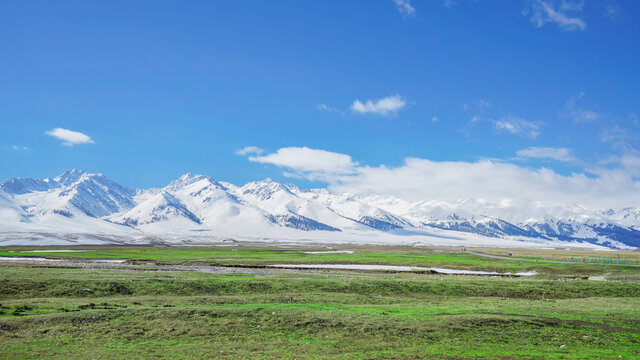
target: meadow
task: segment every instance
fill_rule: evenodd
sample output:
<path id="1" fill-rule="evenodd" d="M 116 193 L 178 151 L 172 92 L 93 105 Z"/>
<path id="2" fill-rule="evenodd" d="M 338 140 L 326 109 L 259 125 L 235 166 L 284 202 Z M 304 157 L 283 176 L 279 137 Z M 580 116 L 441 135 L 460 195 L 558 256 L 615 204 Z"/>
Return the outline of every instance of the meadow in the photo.
<path id="1" fill-rule="evenodd" d="M 111 359 L 115 358 L 342 359 L 582 359 L 586 358 L 627 359 L 640 358 L 640 267 L 616 265 L 544 263 L 545 253 L 533 251 L 519 260 L 487 258 L 453 249 L 437 248 L 349 247 L 356 253 L 306 254 L 309 249 L 248 246 L 230 247 L 102 247 L 44 248 L 40 250 L 88 250 L 83 252 L 22 252 L 38 250 L 33 248 L 2 248 L 0 256 L 41 256 L 72 259 L 126 259 L 137 268 L 85 269 L 70 265 L 0 262 L 0 357 L 9 359 L 40 358 L 64 359 L 75 358 Z M 259 268 L 277 263 L 335 263 L 405 265 L 506 272 L 527 270 L 540 273 L 531 277 L 462 276 L 364 271 L 322 271 L 234 273 L 217 274 L 146 267 L 139 264 L 188 264 Z M 624 251 L 619 256 L 634 257 L 637 253 Z"/>

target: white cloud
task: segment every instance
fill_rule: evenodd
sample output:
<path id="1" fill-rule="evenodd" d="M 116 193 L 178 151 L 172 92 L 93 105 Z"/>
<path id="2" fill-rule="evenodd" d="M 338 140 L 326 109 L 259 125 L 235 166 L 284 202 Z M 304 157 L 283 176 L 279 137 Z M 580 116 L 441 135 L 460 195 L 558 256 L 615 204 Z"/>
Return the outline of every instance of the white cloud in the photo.
<path id="1" fill-rule="evenodd" d="M 384 116 L 394 114 L 406 106 L 406 102 L 399 94 L 376 100 L 368 100 L 364 103 L 359 100 L 354 101 L 350 108 L 352 111 L 363 114 L 371 113 Z"/>
<path id="2" fill-rule="evenodd" d="M 359 165 L 348 155 L 303 147 L 279 149 L 276 153 L 265 156 L 250 158 L 251 161 L 272 164 L 284 168 L 288 175 L 327 182 L 330 190 L 341 192 L 392 194 L 410 201 L 437 200 L 480 199 L 500 201 L 505 199 L 542 201 L 556 203 L 576 203 L 599 209 L 609 207 L 625 206 L 640 203 L 640 182 L 634 180 L 630 169 L 640 170 L 640 154 L 631 154 L 625 161 L 626 166 L 614 169 L 601 169 L 588 176 L 584 173 L 561 175 L 548 168 L 531 168 L 501 161 L 483 160 L 475 162 L 453 161 L 435 161 L 417 158 L 406 158 L 403 164 L 395 167 L 382 165 L 375 167 Z"/>
<path id="3" fill-rule="evenodd" d="M 516 135 L 527 137 L 533 139 L 540 135 L 541 131 L 541 123 L 531 122 L 515 116 L 505 116 L 497 120 L 492 120 L 495 130 L 501 132 L 505 132 Z"/>
<path id="4" fill-rule="evenodd" d="M 577 121 L 594 121 L 598 119 L 600 115 L 596 112 L 587 110 L 582 110 L 576 115 L 578 116 L 574 116 L 574 120 Z"/>
<path id="5" fill-rule="evenodd" d="M 45 134 L 56 138 L 63 141 L 63 146 L 72 146 L 76 145 L 81 144 L 95 143 L 89 136 L 83 133 L 61 128 L 55 128 L 45 132 Z"/>
<path id="6" fill-rule="evenodd" d="M 264 150 L 258 147 L 254 146 L 247 146 L 243 148 L 236 151 L 236 154 L 239 155 L 243 155 L 256 154 L 258 155 L 264 152 Z"/>
<path id="7" fill-rule="evenodd" d="M 523 14 L 527 15 L 531 14 L 530 21 L 537 27 L 541 27 L 548 23 L 555 23 L 561 28 L 568 31 L 581 30 L 585 30 L 587 26 L 585 21 L 578 17 L 568 15 L 566 12 L 581 12 L 583 7 L 583 1 L 562 1 L 559 8 L 556 10 L 553 0 L 543 1 L 545 0 L 533 0 L 529 7 L 523 11 Z"/>
<path id="8" fill-rule="evenodd" d="M 627 151 L 619 158 L 621 166 L 629 173 L 633 176 L 640 177 L 640 152 L 635 150 L 631 149 Z"/>
<path id="9" fill-rule="evenodd" d="M 560 9 L 562 10 L 569 11 L 580 12 L 583 10 L 584 6 L 584 0 L 576 0 L 574 1 L 562 0 L 560 5 Z"/>
<path id="10" fill-rule="evenodd" d="M 466 112 L 475 112 L 484 113 L 493 108 L 493 104 L 492 103 L 488 101 L 483 99 L 462 103 L 462 110 Z"/>
<path id="11" fill-rule="evenodd" d="M 354 173 L 353 172 L 358 163 L 353 162 L 351 156 L 339 153 L 305 147 L 286 147 L 278 150 L 277 152 L 262 156 L 257 156 L 249 157 L 249 161 L 275 165 L 279 167 L 288 169 L 287 176 L 304 177 L 313 180 L 326 180 L 331 177 Z"/>
<path id="12" fill-rule="evenodd" d="M 583 174 L 561 175 L 548 168 L 531 169 L 512 164 L 486 160 L 475 162 L 437 162 L 425 159 L 407 158 L 401 167 L 358 167 L 357 175 L 336 179 L 330 186 L 333 190 L 378 193 L 390 193 L 409 200 L 441 199 L 450 200 L 469 198 L 494 200 L 511 199 L 571 203 L 577 203 L 598 208 L 609 206 L 621 206 L 636 203 L 640 200 L 640 183 L 634 180 L 627 172 L 616 170 L 609 170 L 594 178 Z"/>
<path id="13" fill-rule="evenodd" d="M 397 9 L 404 19 L 405 18 L 412 16 L 416 14 L 415 8 L 411 5 L 410 0 L 392 0 L 395 4 Z"/>
<path id="14" fill-rule="evenodd" d="M 578 106 L 578 102 L 585 96 L 585 92 L 580 92 L 579 95 L 571 98 L 566 102 L 563 115 L 570 118 L 576 123 L 597 121 L 601 116 L 600 114 L 594 111 L 584 109 L 583 107 Z"/>
<path id="15" fill-rule="evenodd" d="M 483 112 L 491 108 L 492 108 L 493 105 L 488 101 L 481 99 L 477 101 L 477 105 L 480 111 Z"/>
<path id="16" fill-rule="evenodd" d="M 572 153 L 571 149 L 564 148 L 542 147 L 535 147 L 533 146 L 517 151 L 517 157 L 521 159 L 526 159 L 530 158 L 537 159 L 548 159 L 565 162 L 572 162 L 576 160 Z"/>
<path id="17" fill-rule="evenodd" d="M 18 151 L 26 151 L 30 150 L 30 148 L 26 146 L 23 146 L 13 145 L 9 147 L 11 150 Z"/>
<path id="18" fill-rule="evenodd" d="M 626 129 L 622 128 L 617 124 L 610 128 L 604 129 L 600 136 L 600 140 L 604 142 L 610 142 L 615 144 L 613 145 L 625 145 L 628 135 Z"/>
<path id="19" fill-rule="evenodd" d="M 640 125 L 632 114 L 628 121 L 622 126 L 615 124 L 604 129 L 603 130 L 600 136 L 600 140 L 604 142 L 610 142 L 613 148 L 624 150 L 635 148 L 640 142 Z"/>
<path id="20" fill-rule="evenodd" d="M 483 99 L 463 103 L 462 110 L 472 115 L 465 127 L 461 130 L 469 136 L 469 129 L 480 125 L 481 123 L 486 124 L 491 124 L 496 133 L 505 133 L 535 139 L 541 134 L 541 129 L 544 124 L 543 122 L 531 122 L 517 116 L 512 115 L 496 107 L 490 102 Z"/>
<path id="21" fill-rule="evenodd" d="M 621 155 L 612 155 L 598 161 L 598 165 L 606 167 L 606 169 L 617 168 L 635 179 L 640 180 L 640 151 L 627 146 L 623 151 Z M 604 171 L 609 171 L 601 168 L 596 168 L 591 172 L 599 174 Z"/>
<path id="22" fill-rule="evenodd" d="M 340 110 L 334 107 L 329 106 L 325 104 L 318 104 L 316 107 L 317 110 L 322 111 L 334 113 L 339 113 L 340 111 Z"/>

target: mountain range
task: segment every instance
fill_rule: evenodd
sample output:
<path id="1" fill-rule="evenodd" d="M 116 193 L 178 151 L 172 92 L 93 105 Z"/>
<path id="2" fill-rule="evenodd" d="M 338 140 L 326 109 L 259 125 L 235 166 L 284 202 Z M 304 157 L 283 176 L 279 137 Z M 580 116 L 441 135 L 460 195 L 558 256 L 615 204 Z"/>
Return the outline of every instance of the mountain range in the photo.
<path id="1" fill-rule="evenodd" d="M 163 188 L 131 189 L 121 185 L 101 174 L 94 174 L 74 169 L 51 179 L 13 178 L 0 182 L 0 245 L 132 244 L 190 244 L 248 240 L 327 243 L 530 247 L 640 248 L 640 208 L 592 209 L 575 204 L 555 204 L 507 199 L 496 203 L 480 199 L 406 201 L 393 195 L 373 194 L 336 194 L 324 189 L 305 189 L 267 179 L 238 186 L 202 175 L 186 174 Z"/>

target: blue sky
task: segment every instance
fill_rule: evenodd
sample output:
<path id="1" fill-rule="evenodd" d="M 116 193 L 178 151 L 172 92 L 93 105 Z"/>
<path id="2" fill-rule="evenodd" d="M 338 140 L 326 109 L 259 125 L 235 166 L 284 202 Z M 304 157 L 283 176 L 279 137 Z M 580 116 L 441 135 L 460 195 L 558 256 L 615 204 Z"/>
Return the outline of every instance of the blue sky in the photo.
<path id="1" fill-rule="evenodd" d="M 517 171 L 550 171 L 562 181 L 578 175 L 597 180 L 617 175 L 629 190 L 638 190 L 640 133 L 640 3 L 629 0 L 435 1 L 404 0 L 338 1 L 193 1 L 189 2 L 129 1 L 24 1 L 3 3 L 0 13 L 0 178 L 23 176 L 50 177 L 71 167 L 100 172 L 129 187 L 161 186 L 189 171 L 240 184 L 268 177 L 309 186 L 329 185 L 337 188 L 354 179 L 335 176 L 360 176 L 363 169 L 403 169 L 407 158 L 427 160 L 438 166 L 449 163 L 463 165 L 463 172 L 480 163 L 514 166 Z M 262 153 L 236 153 L 247 146 L 256 146 Z M 302 161 L 277 156 L 284 148 L 286 156 L 298 153 Z M 345 159 L 349 157 L 341 171 L 331 167 Z M 314 160 L 328 154 L 326 161 L 313 165 Z M 350 190 L 368 187 L 358 182 Z M 305 148 L 325 152 L 308 153 Z"/>

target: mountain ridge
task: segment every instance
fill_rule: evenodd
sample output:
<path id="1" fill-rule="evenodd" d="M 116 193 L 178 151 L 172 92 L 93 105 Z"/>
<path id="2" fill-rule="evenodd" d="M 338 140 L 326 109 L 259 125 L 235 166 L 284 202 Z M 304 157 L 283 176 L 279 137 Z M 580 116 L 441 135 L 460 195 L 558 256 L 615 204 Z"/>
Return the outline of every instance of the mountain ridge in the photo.
<path id="1" fill-rule="evenodd" d="M 194 232 L 227 237 L 338 239 L 342 241 L 375 239 L 381 243 L 399 241 L 422 243 L 443 243 L 447 241 L 463 244 L 465 240 L 493 246 L 510 243 L 608 247 L 619 248 L 640 248 L 640 209 L 631 207 L 619 209 L 590 209 L 574 204 L 549 204 L 508 200 L 494 202 L 478 199 L 465 199 L 454 201 L 430 199 L 414 202 L 383 194 L 335 194 L 323 189 L 301 189 L 296 186 L 267 179 L 238 186 L 203 175 L 187 173 L 161 189 L 129 189 L 103 175 L 71 169 L 56 177 L 47 179 L 13 178 L 0 182 L 0 233 L 69 232 L 115 234 L 133 238 L 151 235 L 186 235 Z"/>

